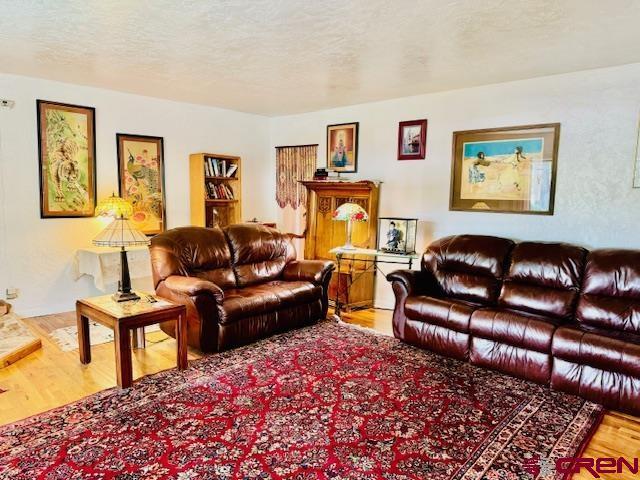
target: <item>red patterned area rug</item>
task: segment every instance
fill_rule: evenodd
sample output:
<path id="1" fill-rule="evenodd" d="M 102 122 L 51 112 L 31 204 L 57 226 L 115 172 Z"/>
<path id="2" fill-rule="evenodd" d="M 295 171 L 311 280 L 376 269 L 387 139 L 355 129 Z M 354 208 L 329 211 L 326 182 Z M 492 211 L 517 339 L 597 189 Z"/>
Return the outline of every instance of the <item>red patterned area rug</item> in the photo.
<path id="1" fill-rule="evenodd" d="M 555 458 L 575 455 L 597 425 L 602 413 L 602 407 L 537 385 L 415 349 L 392 338 L 331 322 L 277 336 L 250 346 L 196 360 L 184 373 L 172 370 L 142 379 L 130 390 L 108 390 L 71 404 L 8 426 L 0 427 L 0 479 L 246 479 L 432 479 L 437 480 L 559 478 L 552 468 L 538 468 L 539 464 L 550 466 Z"/>

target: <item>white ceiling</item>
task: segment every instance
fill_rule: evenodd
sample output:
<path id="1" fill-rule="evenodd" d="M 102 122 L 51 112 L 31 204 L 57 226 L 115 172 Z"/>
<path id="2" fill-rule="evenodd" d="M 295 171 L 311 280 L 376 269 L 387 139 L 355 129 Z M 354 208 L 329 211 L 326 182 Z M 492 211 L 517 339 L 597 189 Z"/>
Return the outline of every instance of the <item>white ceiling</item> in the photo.
<path id="1" fill-rule="evenodd" d="M 640 0 L 359 0 L 93 0 L 0 0 L 0 71 L 57 80 L 268 115 L 279 115 L 572 71 L 640 62 Z"/>

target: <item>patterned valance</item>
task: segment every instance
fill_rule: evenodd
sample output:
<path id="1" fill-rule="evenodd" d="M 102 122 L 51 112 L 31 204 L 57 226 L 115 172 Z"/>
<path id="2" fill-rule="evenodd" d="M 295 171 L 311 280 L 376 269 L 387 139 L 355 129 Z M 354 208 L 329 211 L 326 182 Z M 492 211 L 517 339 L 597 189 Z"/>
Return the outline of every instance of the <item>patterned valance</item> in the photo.
<path id="1" fill-rule="evenodd" d="M 295 210 L 301 205 L 306 205 L 307 195 L 306 188 L 299 181 L 312 179 L 315 171 L 317 160 L 317 145 L 309 145 L 305 146 L 298 146 L 276 147 L 277 174 L 276 199 L 280 208 L 284 208 L 288 204 Z"/>

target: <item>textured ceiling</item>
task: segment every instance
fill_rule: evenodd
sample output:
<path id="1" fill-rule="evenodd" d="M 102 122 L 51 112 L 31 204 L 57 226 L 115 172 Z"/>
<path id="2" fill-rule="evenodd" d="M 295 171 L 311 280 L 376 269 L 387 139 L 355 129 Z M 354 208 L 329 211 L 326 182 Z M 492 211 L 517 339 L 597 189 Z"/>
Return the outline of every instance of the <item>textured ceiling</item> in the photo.
<path id="1" fill-rule="evenodd" d="M 287 114 L 431 92 L 640 61 L 640 0 L 250 0 L 242 1 L 220 0 L 96 0 L 0 0 L 0 71 L 46 78 L 269 115 Z"/>

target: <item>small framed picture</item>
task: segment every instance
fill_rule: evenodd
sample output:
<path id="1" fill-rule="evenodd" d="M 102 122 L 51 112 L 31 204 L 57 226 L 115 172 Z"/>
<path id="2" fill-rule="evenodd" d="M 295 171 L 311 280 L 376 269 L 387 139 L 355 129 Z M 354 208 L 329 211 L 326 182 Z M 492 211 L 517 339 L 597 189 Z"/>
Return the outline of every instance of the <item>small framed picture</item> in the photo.
<path id="1" fill-rule="evenodd" d="M 139 230 L 148 235 L 153 235 L 162 232 L 166 229 L 165 199 L 164 186 L 164 165 L 163 138 L 139 135 L 121 134 L 116 135 L 118 154 L 119 191 L 122 198 L 129 201 L 133 206 L 133 215 L 130 219 Z"/>
<path id="2" fill-rule="evenodd" d="M 378 250 L 386 253 L 399 254 L 410 254 L 415 253 L 416 236 L 417 228 L 417 219 L 411 218 L 385 217 L 379 218 L 378 233 Z"/>
<path id="3" fill-rule="evenodd" d="M 358 138 L 358 132 L 359 122 L 330 125 L 327 126 L 327 170 L 343 173 L 353 173 L 357 172 Z"/>
<path id="4" fill-rule="evenodd" d="M 425 159 L 426 153 L 426 145 L 427 123 L 426 119 L 420 120 L 399 122 L 398 143 L 398 160 L 410 160 Z"/>

